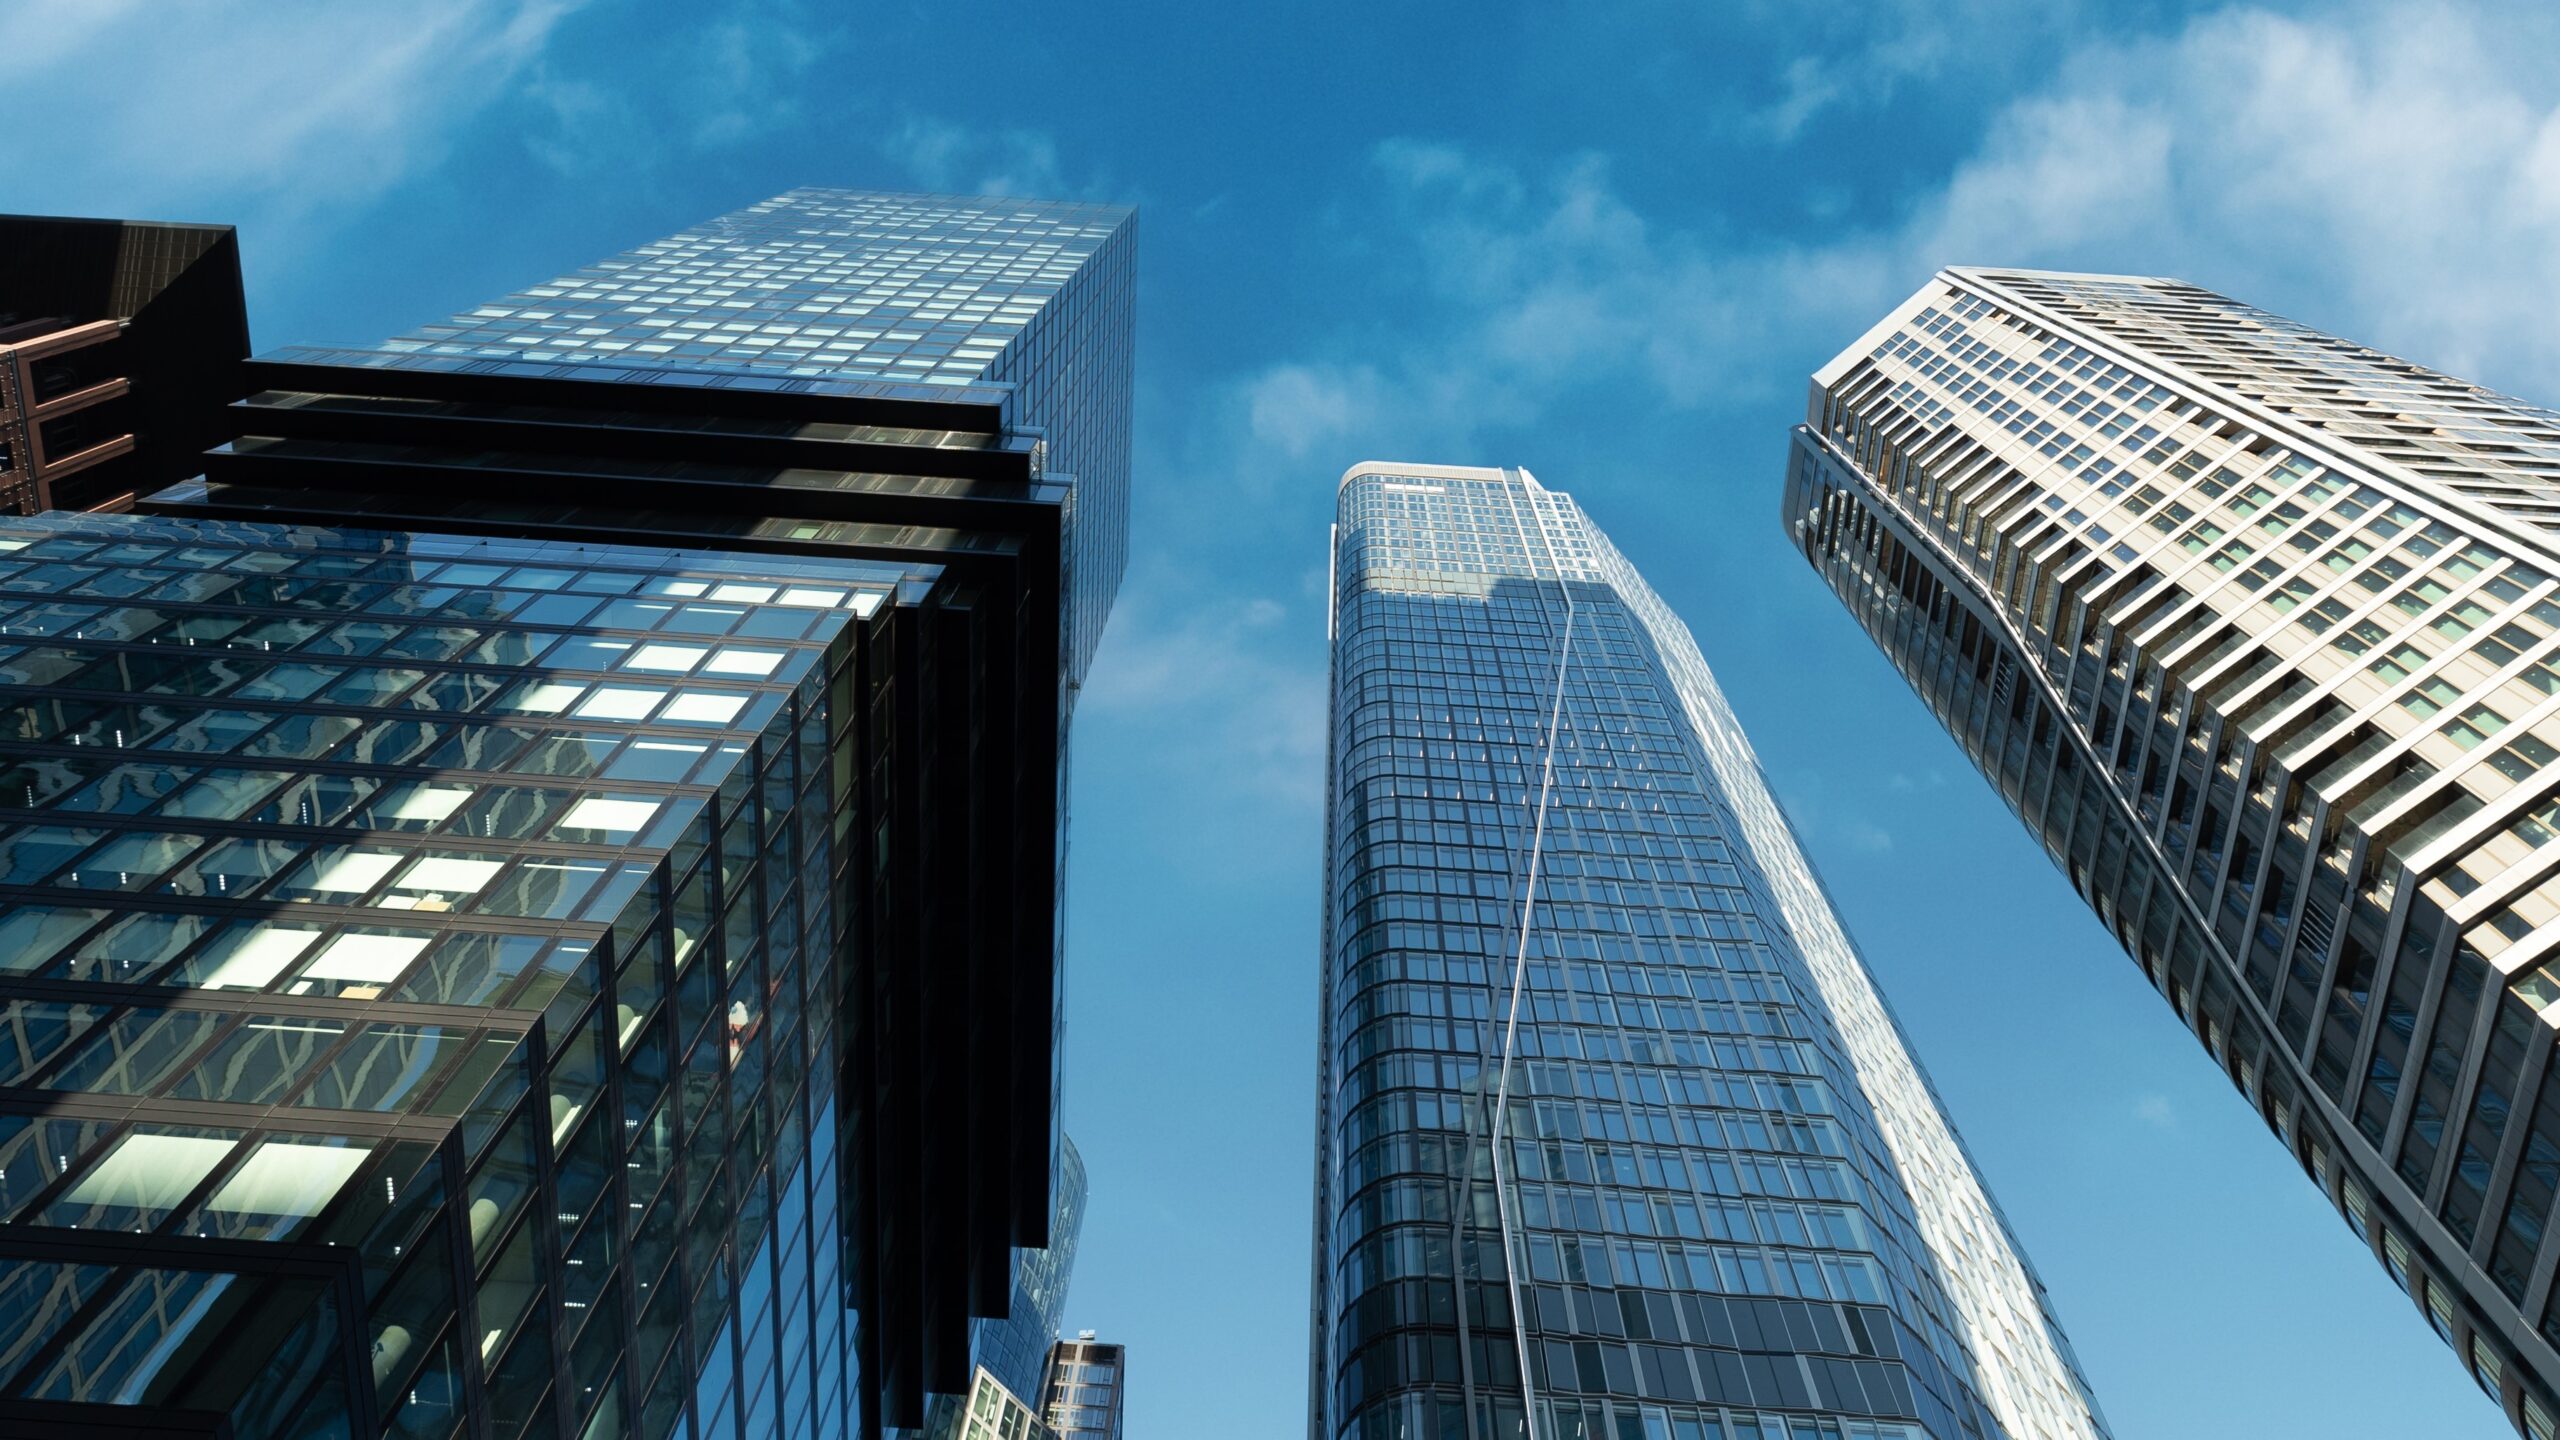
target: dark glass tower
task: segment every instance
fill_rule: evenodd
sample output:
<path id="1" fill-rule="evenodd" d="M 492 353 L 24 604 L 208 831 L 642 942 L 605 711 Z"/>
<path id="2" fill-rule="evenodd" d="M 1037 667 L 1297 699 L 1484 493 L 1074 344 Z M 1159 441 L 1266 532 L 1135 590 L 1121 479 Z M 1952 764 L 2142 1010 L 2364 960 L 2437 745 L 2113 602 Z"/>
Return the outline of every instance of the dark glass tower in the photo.
<path id="1" fill-rule="evenodd" d="M 929 1392 L 957 1393 L 1058 1214 L 1057 1029 L 1066 705 L 1116 584 L 1125 505 L 1133 216 L 1110 207 L 799 191 L 379 347 L 284 352 L 254 361 L 201 480 L 145 499 L 146 516 L 34 517 L 1 534 L 0 961 L 0 1281 L 27 1322 L 0 1359 L 0 1428 L 14 1434 L 162 1433 L 373 1437 L 840 1436 L 923 1423 Z"/>
<path id="2" fill-rule="evenodd" d="M 1319 1096 L 1311 1435 L 1317 1440 L 1955 1440 L 2090 1440 L 2106 1432 L 2043 1296 L 1823 893 L 1689 634 L 1577 506 L 1518 471 L 1363 464 L 1343 479 L 1333 540 L 1332 717 Z"/>
<path id="3" fill-rule="evenodd" d="M 1791 535 L 2379 1260 L 2522 1431 L 2549 1440 L 2560 1412 L 2560 1321 L 2551 1212 L 2560 1184 L 2560 1068 L 2552 1065 L 2560 923 L 2560 416 L 2169 279 L 1970 269 L 1943 272 L 1819 373 L 1791 454 L 1784 507 Z"/>

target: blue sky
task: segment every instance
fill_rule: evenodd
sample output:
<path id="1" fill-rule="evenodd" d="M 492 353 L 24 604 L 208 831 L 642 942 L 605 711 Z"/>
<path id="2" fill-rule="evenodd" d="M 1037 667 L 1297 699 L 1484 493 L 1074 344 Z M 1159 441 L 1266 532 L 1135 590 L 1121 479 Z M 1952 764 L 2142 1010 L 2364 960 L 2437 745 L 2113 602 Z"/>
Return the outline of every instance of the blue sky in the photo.
<path id="1" fill-rule="evenodd" d="M 2531 4 L 2204 8 L 2044 0 L 1527 4 L 1054 5 L 506 0 L 406 6 L 92 1 L 0 11 L 0 208 L 239 223 L 259 345 L 374 338 L 797 184 L 1069 194 L 1143 207 L 1134 562 L 1077 722 L 1067 1114 L 1092 1167 L 1092 1201 L 1068 1319 L 1133 1346 L 1132 1430 L 1141 1440 L 1302 1435 L 1327 524 L 1335 477 L 1362 458 L 1521 465 L 1577 496 L 1690 622 L 2055 1300 L 2121 1437 L 2503 1437 L 2508 1429 L 1780 537 L 1775 511 L 1783 445 L 1810 370 L 1948 262 L 2170 273 L 2535 399 L 2560 399 L 2560 25 Z"/>

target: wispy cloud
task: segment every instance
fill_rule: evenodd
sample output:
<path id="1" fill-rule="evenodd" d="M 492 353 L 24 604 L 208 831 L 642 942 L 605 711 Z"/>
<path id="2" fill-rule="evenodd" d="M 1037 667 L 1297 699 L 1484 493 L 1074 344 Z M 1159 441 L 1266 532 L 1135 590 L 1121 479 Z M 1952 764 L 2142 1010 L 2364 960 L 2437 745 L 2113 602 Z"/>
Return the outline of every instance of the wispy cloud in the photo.
<path id="1" fill-rule="evenodd" d="M 1064 176 L 1055 139 L 1044 131 L 1025 128 L 979 128 L 931 116 L 908 116 L 880 143 L 883 154 L 925 188 L 939 192 L 1048 197 L 1073 194 Z"/>
<path id="2" fill-rule="evenodd" d="M 437 6 L 387 7 L 298 3 L 104 4 L 17 7 L 0 20 L 0 88 L 16 103 L 43 107 L 45 144 L 0 155 L 0 188 L 43 196 L 44 209 L 196 218 L 217 208 L 230 219 L 248 196 L 272 208 L 316 207 L 375 194 L 441 157 L 453 128 L 507 89 L 535 58 L 576 0 L 460 0 Z M 113 74 L 113 84 L 67 86 L 47 77 Z"/>
<path id="3" fill-rule="evenodd" d="M 561 174 L 579 177 L 615 176 L 626 185 L 670 167 L 834 116 L 813 113 L 808 78 L 827 64 L 849 65 L 856 41 L 851 31 L 810 0 L 735 0 L 651 33 L 647 44 L 615 43 L 603 52 L 550 55 L 529 77 L 525 90 L 536 111 L 521 140 L 534 157 Z"/>
<path id="4" fill-rule="evenodd" d="M 2560 73 L 2540 61 L 2560 48 L 2560 14 L 2540 6 L 2462 5 L 2406 0 L 2346 7 L 2304 19 L 2252 8 L 2221 11 L 2163 39 L 2082 51 L 2050 91 L 2008 108 L 1976 155 L 1899 237 L 1913 260 L 2072 265 L 2174 273 L 2328 325 L 2473 378 L 2560 393 L 2560 332 L 2547 322 L 2560 293 Z"/>
<path id="5" fill-rule="evenodd" d="M 2178 1118 L 2172 1102 L 2167 1096 L 2155 1093 L 2138 1096 L 2132 1107 L 2132 1116 L 2142 1124 L 2165 1131 L 2177 1129 Z"/>
<path id="6" fill-rule="evenodd" d="M 1324 778 L 1326 710 L 1322 611 L 1268 597 L 1185 597 L 1168 576 L 1149 576 L 1128 588 L 1115 606 L 1109 633 L 1078 704 L 1078 725 L 1105 724 L 1136 739 L 1152 753 L 1158 772 L 1197 804 L 1241 798 L 1305 813 L 1320 804 Z"/>
<path id="7" fill-rule="evenodd" d="M 1939 266 L 1966 262 L 2174 273 L 2475 377 L 2560 394 L 2560 330 L 2547 322 L 2560 296 L 2560 74 L 2525 58 L 2560 51 L 2560 14 L 2402 0 L 2295 18 L 2253 8 L 2226 9 L 2159 38 L 2084 46 L 2061 62 L 2054 80 L 1998 110 L 1971 154 L 1916 200 L 1804 243 L 1734 243 L 1715 227 L 1663 225 L 1620 192 L 1602 155 L 1540 169 L 1425 139 L 1387 141 L 1372 156 L 1381 271 L 1434 300 L 1433 316 L 1384 349 L 1362 328 L 1240 380 L 1261 437 L 1288 446 L 1376 431 L 1350 397 L 1392 392 L 1394 423 L 1420 443 L 1462 447 L 1487 423 L 1524 424 L 1584 386 L 1630 387 L 1673 409 L 1711 408 L 1801 382 L 1768 364 L 1817 340 L 1844 341 Z"/>

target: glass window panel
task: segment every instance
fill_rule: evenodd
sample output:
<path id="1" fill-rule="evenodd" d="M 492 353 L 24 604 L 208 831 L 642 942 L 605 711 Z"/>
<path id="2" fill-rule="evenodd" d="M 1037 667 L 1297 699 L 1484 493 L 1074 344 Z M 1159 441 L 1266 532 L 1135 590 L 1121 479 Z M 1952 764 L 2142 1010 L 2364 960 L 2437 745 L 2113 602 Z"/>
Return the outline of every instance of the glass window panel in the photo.
<path id="1" fill-rule="evenodd" d="M 724 606 L 686 605 L 679 608 L 676 614 L 666 618 L 659 627 L 663 631 L 704 635 L 725 635 L 747 612 L 742 609 Z"/>
<path id="2" fill-rule="evenodd" d="M 0 769 L 0 805 L 31 809 L 43 807 L 102 771 L 101 762 L 60 758 L 27 758 Z M 0 717 L 0 738 L 43 739 L 51 736 L 24 736 L 11 733 L 10 717 Z M 90 803 L 83 808 L 102 809 L 108 806 Z"/>
<path id="3" fill-rule="evenodd" d="M 304 855 L 303 844 L 289 840 L 257 840 L 236 838 L 224 841 L 171 880 L 167 888 L 177 894 L 213 896 L 245 896 Z"/>
<path id="4" fill-rule="evenodd" d="M 231 1019 L 224 1013 L 136 1008 L 97 1029 L 74 1057 L 41 1082 L 49 1088 L 113 1094 L 147 1094 L 191 1058 L 211 1035 Z"/>
<path id="5" fill-rule="evenodd" d="M 455 933 L 441 937 L 427 963 L 389 994 L 395 999 L 440 1004 L 481 1005 L 493 1003 L 534 965 L 549 938 L 540 936 Z"/>
<path id="6" fill-rule="evenodd" d="M 384 908 L 408 908 L 426 911 L 448 911 L 487 888 L 505 866 L 504 858 L 432 855 L 416 859 L 395 878 L 388 892 L 377 902 Z"/>
<path id="7" fill-rule="evenodd" d="M 219 1167 L 245 1131 L 156 1125 L 138 1127 L 121 1138 L 43 1211 L 37 1223 L 78 1228 L 149 1230 Z"/>
<path id="8" fill-rule="evenodd" d="M 191 1228 L 200 1234 L 243 1239 L 287 1239 L 327 1208 L 365 1163 L 373 1148 L 367 1143 L 343 1137 L 274 1138 L 257 1145 L 201 1207 Z"/>
<path id="9" fill-rule="evenodd" d="M 535 1250 L 534 1226 L 522 1226 L 480 1283 L 478 1300 L 481 1355 L 485 1361 L 494 1359 L 501 1346 L 511 1337 L 536 1302 L 540 1292 L 540 1267 Z"/>
<path id="10" fill-rule="evenodd" d="M 266 666 L 262 672 L 232 692 L 234 699 L 296 701 L 309 698 L 343 673 L 340 667 L 299 663 L 282 663 Z"/>
<path id="11" fill-rule="evenodd" d="M 610 779 L 655 782 L 681 782 L 709 750 L 710 746 L 677 741 L 638 739 L 603 772 Z"/>
<path id="12" fill-rule="evenodd" d="M 449 626 L 416 626 L 384 647 L 381 653 L 410 659 L 441 660 L 448 659 L 479 639 L 480 632 L 472 628 Z"/>
<path id="13" fill-rule="evenodd" d="M 604 629 L 645 630 L 654 629 L 660 621 L 672 615 L 676 607 L 665 602 L 633 599 L 612 601 L 589 622 Z"/>
<path id="14" fill-rule="evenodd" d="M 151 832 L 128 832 L 115 837 L 85 858 L 75 869 L 63 873 L 54 883 L 92 889 L 141 890 L 190 854 L 203 842 L 200 836 Z"/>
<path id="15" fill-rule="evenodd" d="M 353 621 L 336 625 L 304 646 L 305 653 L 355 657 L 373 654 L 400 633 L 401 627 L 383 622 Z"/>
<path id="16" fill-rule="evenodd" d="M 233 1275 L 202 1271 L 132 1270 L 120 1293 L 80 1332 L 26 1392 L 38 1399 L 130 1405 L 163 1400 L 162 1369 L 185 1348 L 180 1344 L 209 1319 L 216 1303 L 238 1279 Z"/>
<path id="17" fill-rule="evenodd" d="M 560 820 L 554 839 L 587 843 L 625 843 L 635 837 L 657 815 L 662 803 L 658 798 L 642 796 L 589 796 L 578 799 Z"/>
<path id="18" fill-rule="evenodd" d="M 460 714 L 480 709 L 506 686 L 505 676 L 485 671 L 451 671 L 433 676 L 406 696 L 401 703 L 408 708 Z"/>
<path id="19" fill-rule="evenodd" d="M 785 657 L 785 651 L 758 649 L 729 646 L 721 648 L 704 668 L 704 673 L 761 678 L 773 675 Z"/>
<path id="20" fill-rule="evenodd" d="M 62 649 L 36 649 L 25 651 L 0 661 L 0 681 L 30 687 L 40 687 L 58 683 L 84 666 L 92 658 L 92 652 Z"/>
<path id="21" fill-rule="evenodd" d="M 316 943 L 323 932 L 317 929 L 261 923 L 235 923 L 164 978 L 164 983 L 210 989 L 264 989 Z"/>
<path id="22" fill-rule="evenodd" d="M 348 1028 L 344 1022 L 321 1019 L 253 1015 L 224 1037 L 203 1060 L 191 1067 L 168 1092 L 174 1098 L 264 1106 L 275 1102 L 318 1062 Z"/>
<path id="23" fill-rule="evenodd" d="M 287 718 L 269 730 L 248 740 L 238 747 L 238 753 L 259 758 L 319 758 L 362 727 L 362 722 L 352 717 L 336 715 L 296 715 Z"/>
<path id="24" fill-rule="evenodd" d="M 512 840 L 531 839 L 541 834 L 551 818 L 578 801 L 578 792 L 516 786 L 487 789 L 469 809 L 454 829 L 472 837 Z"/>
<path id="25" fill-rule="evenodd" d="M 68 974 L 74 979 L 137 980 L 219 925 L 220 921 L 210 916 L 135 913 L 76 950 Z"/>
<path id="26" fill-rule="evenodd" d="M 566 627 L 573 627 L 583 622 L 597 607 L 598 602 L 588 597 L 572 594 L 553 594 L 537 598 L 519 610 L 514 618 L 527 623 Z"/>
<path id="27" fill-rule="evenodd" d="M 517 667 L 529 667 L 541 661 L 546 651 L 563 637 L 546 633 L 519 631 L 498 631 L 490 634 L 462 657 L 472 663 Z"/>
<path id="28" fill-rule="evenodd" d="M 346 817 L 380 788 L 382 782 L 373 778 L 335 775 L 309 775 L 295 779 L 249 817 L 258 823 L 309 826 L 337 825 L 345 821 Z"/>
<path id="29" fill-rule="evenodd" d="M 510 768 L 521 773 L 585 778 L 602 770 L 611 775 L 619 766 L 608 767 L 606 761 L 622 743 L 619 735 L 547 735 L 525 750 Z"/>
<path id="30" fill-rule="evenodd" d="M 563 641 L 549 652 L 544 662 L 545 668 L 552 671 L 601 671 L 615 668 L 633 648 L 629 642 L 600 636 L 573 636 Z"/>
<path id="31" fill-rule="evenodd" d="M 357 999 L 379 998 L 382 988 L 397 980 L 433 940 L 430 936 L 412 933 L 359 931 L 338 935 L 287 987 L 289 993 L 319 993 Z"/>
<path id="32" fill-rule="evenodd" d="M 345 677 L 320 691 L 318 698 L 333 703 L 361 706 L 384 704 L 427 677 L 426 672 L 412 669 L 381 667 L 360 667 L 347 672 Z"/>
<path id="33" fill-rule="evenodd" d="M 8 1381 L 35 1352 L 51 1341 L 87 1301 L 96 1295 L 116 1272 L 108 1266 L 72 1265 L 38 1261 L 0 1260 L 0 1314 L 11 1316 L 11 1332 L 0 1339 L 0 1382 Z"/>
<path id="34" fill-rule="evenodd" d="M 441 739 L 450 727 L 420 721 L 400 720 L 372 724 L 348 746 L 342 758 L 359 763 L 393 765 L 408 762 L 420 752 Z"/>
<path id="35" fill-rule="evenodd" d="M 84 789 L 55 803 L 55 809 L 130 814 L 142 812 L 193 776 L 194 770 L 170 766 L 129 765 L 111 768 Z"/>
<path id="36" fill-rule="evenodd" d="M 360 904 L 404 859 L 404 852 L 368 849 L 351 846 L 322 846 L 311 851 L 308 861 L 268 892 L 270 899 L 348 905 Z"/>
<path id="37" fill-rule="evenodd" d="M 622 662 L 622 668 L 630 670 L 673 672 L 686 672 L 710 654 L 709 647 L 658 643 L 634 647 Z"/>
<path id="38" fill-rule="evenodd" d="M 377 1025 L 360 1032 L 317 1077 L 296 1103 L 323 1108 L 382 1111 L 402 1108 L 419 1093 L 441 1065 L 465 1043 L 464 1032 L 441 1026 Z"/>
<path id="39" fill-rule="evenodd" d="M 99 1022 L 108 1012 L 110 1007 L 35 1000 L 11 1000 L 0 1011 L 0 1083 L 21 1084 Z"/>
<path id="40" fill-rule="evenodd" d="M 0 841 L 0 883 L 31 886 L 63 866 L 107 833 L 101 830 L 54 826 L 29 826 Z"/>
<path id="41" fill-rule="evenodd" d="M 477 913 L 557 919 L 570 918 L 610 868 L 608 862 L 527 856 L 506 878 L 486 893 L 473 908 Z"/>
<path id="42" fill-rule="evenodd" d="M 0 968 L 22 973 L 35 972 L 76 938 L 114 913 L 103 909 L 41 905 L 17 905 L 0 908 Z"/>
<path id="43" fill-rule="evenodd" d="M 231 753 L 237 751 L 275 718 L 273 713 L 248 710 L 208 710 L 191 714 L 148 742 L 151 747 L 191 753 Z M 171 714 L 178 713 L 165 707 L 154 707 Z"/>
<path id="44" fill-rule="evenodd" d="M 573 712 L 580 718 L 636 721 L 645 719 L 669 693 L 663 690 L 627 687 L 602 686 L 595 689 Z"/>
<path id="45" fill-rule="evenodd" d="M 514 687 L 492 704 L 492 710 L 520 713 L 553 715 L 564 713 L 587 687 L 583 683 L 528 679 Z"/>
<path id="46" fill-rule="evenodd" d="M 375 799 L 365 812 L 363 822 L 368 828 L 413 831 L 430 830 L 447 819 L 478 792 L 473 787 L 412 783 L 398 786 Z"/>
<path id="47" fill-rule="evenodd" d="M 323 622 L 301 618 L 272 618 L 259 621 L 232 636 L 229 643 L 235 647 L 265 650 L 289 649 L 302 643 L 326 628 Z"/>
<path id="48" fill-rule="evenodd" d="M 199 780 L 161 805 L 158 812 L 165 815 L 226 820 L 238 818 L 256 806 L 258 801 L 290 777 L 285 772 L 218 770 L 205 772 Z"/>
<path id="49" fill-rule="evenodd" d="M 0 1115 L 0 1220 L 15 1219 L 39 1193 L 87 1158 L 113 1125 L 108 1121 Z"/>
<path id="50" fill-rule="evenodd" d="M 682 723 L 724 725 L 736 720 L 749 701 L 745 696 L 713 692 L 689 691 L 680 694 L 668 705 L 660 718 L 664 721 Z"/>
<path id="51" fill-rule="evenodd" d="M 589 895 L 580 910 L 580 918 L 599 921 L 614 921 L 655 871 L 654 865 L 626 861 L 617 864 L 608 878 Z"/>
<path id="52" fill-rule="evenodd" d="M 464 725 L 429 752 L 423 764 L 434 769 L 492 770 L 507 762 L 528 745 L 543 738 L 535 732 L 504 725 Z"/>

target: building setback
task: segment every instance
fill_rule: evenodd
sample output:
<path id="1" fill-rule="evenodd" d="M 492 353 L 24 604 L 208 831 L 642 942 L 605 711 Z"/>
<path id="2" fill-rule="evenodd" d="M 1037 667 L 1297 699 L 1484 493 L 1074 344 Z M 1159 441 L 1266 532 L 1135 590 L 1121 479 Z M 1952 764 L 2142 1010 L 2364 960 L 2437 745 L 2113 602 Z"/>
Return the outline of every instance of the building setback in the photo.
<path id="1" fill-rule="evenodd" d="M 1068 703 L 1116 587 L 1124 544 L 1133 214 L 1116 207 L 801 190 L 380 345 L 280 351 L 249 362 L 198 479 L 140 498 L 135 515 L 40 515 L 0 527 L 0 1221 L 5 1312 L 27 1319 L 0 1351 L 0 1428 L 14 1435 L 575 1436 L 868 1436 L 925 1422 L 930 1395 L 965 1393 L 1007 1310 L 1025 1282 L 1045 1296 L 1057 1193 L 1059 935 Z"/>
<path id="2" fill-rule="evenodd" d="M 1310 1433 L 1317 1440 L 1582 1440 L 1587 1437 L 2087 1440 L 2106 1432 L 2042 1294 L 1801 852 L 1691 636 L 1578 506 L 1519 471 L 1369 463 L 1343 477 L 1333 541 L 1332 689 L 1316 1181 Z"/>
<path id="3" fill-rule="evenodd" d="M 1952 733 L 2481 1386 L 2535 1440 L 2554 1435 L 2560 1357 L 2550 1213 L 2560 1178 L 2560 1072 L 2550 1065 L 2560 985 L 2560 608 L 2560 416 L 2169 279 L 1961 268 L 1943 272 L 1818 373 L 1786 474 L 1788 534 Z"/>

